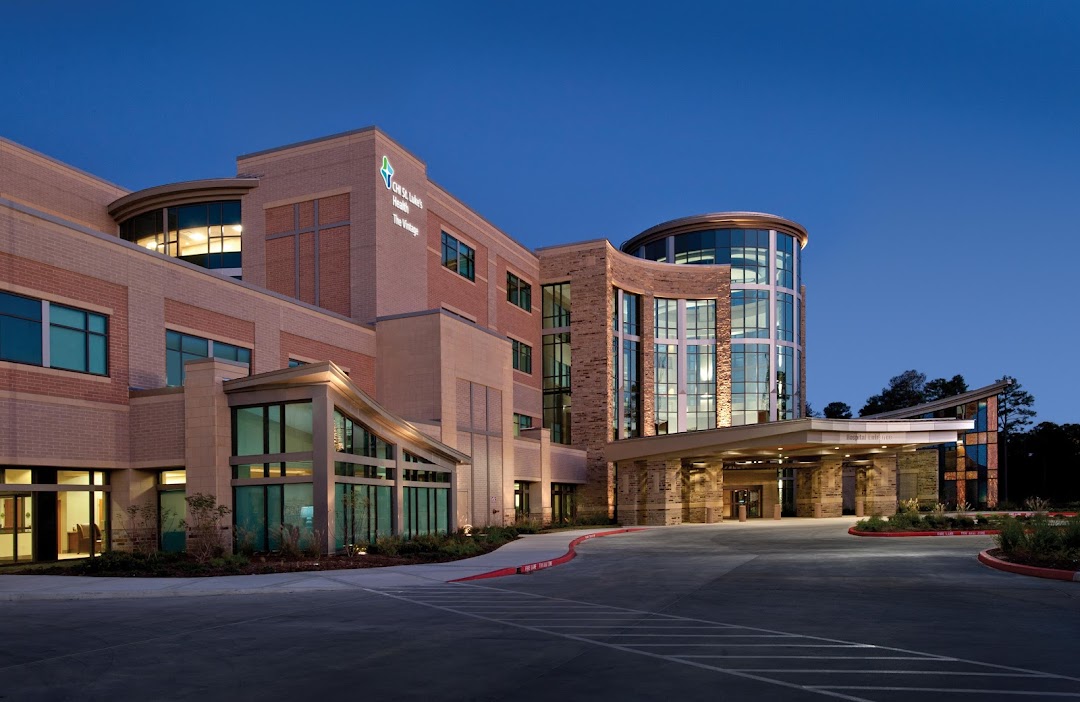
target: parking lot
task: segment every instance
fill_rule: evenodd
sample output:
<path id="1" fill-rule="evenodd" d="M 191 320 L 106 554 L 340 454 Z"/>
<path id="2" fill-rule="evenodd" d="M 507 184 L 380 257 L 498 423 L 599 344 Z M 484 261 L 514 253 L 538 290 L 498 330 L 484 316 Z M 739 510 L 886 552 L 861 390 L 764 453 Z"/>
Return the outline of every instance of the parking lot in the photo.
<path id="1" fill-rule="evenodd" d="M 990 538 L 862 539 L 845 534 L 851 519 L 771 521 L 658 529 L 587 541 L 572 563 L 530 575 L 423 587 L 357 587 L 349 591 L 263 595 L 0 603 L 0 699 L 283 699 L 316 692 L 379 699 L 720 699 L 821 699 L 878 700 L 967 698 L 992 699 L 1080 697 L 1080 584 L 1040 580 L 988 570 L 974 559 L 977 551 L 990 545 Z"/>

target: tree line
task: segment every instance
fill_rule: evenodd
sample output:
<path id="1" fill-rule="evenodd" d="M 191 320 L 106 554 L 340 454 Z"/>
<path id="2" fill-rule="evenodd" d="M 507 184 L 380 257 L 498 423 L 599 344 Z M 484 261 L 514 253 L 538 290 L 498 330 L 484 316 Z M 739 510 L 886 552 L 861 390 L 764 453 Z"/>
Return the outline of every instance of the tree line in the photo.
<path id="1" fill-rule="evenodd" d="M 1047 498 L 1061 505 L 1080 501 L 1080 424 L 1044 422 L 1033 424 L 1036 416 L 1034 395 L 1024 389 L 1016 378 L 1007 375 L 998 380 L 1011 382 L 999 395 L 998 427 L 1000 443 L 1006 447 L 1004 455 L 999 455 L 999 463 L 1007 466 L 1007 495 L 1010 502 L 1018 503 L 1028 497 L 1037 496 Z M 860 417 L 901 409 L 962 394 L 969 389 L 963 375 L 927 380 L 926 375 L 915 370 L 907 370 L 892 378 L 880 392 L 869 397 L 858 412 Z M 844 402 L 834 401 L 824 407 L 823 413 L 826 418 L 849 419 L 853 417 L 852 408 Z M 807 416 L 814 416 L 812 409 L 807 405 Z"/>

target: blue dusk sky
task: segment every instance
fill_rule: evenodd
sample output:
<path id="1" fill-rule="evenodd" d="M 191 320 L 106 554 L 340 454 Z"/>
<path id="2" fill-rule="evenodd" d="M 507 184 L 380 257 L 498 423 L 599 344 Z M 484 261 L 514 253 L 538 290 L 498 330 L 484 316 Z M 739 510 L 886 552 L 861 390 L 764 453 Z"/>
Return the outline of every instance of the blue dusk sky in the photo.
<path id="1" fill-rule="evenodd" d="M 1080 3 L 1035 1 L 765 2 L 740 3 L 384 3 L 4 2 L 0 135 L 134 190 L 181 180 L 234 174 L 236 155 L 375 124 L 427 163 L 429 176 L 523 244 L 533 248 L 606 236 L 617 245 L 654 224 L 685 215 L 722 210 L 762 210 L 798 221 L 810 231 L 805 257 L 808 310 L 808 399 L 819 412 L 831 400 L 847 401 L 855 411 L 892 376 L 913 367 L 931 378 L 961 373 L 974 388 L 1011 373 L 1035 395 L 1038 420 L 1076 422 L 1078 323 L 1080 151 Z"/>

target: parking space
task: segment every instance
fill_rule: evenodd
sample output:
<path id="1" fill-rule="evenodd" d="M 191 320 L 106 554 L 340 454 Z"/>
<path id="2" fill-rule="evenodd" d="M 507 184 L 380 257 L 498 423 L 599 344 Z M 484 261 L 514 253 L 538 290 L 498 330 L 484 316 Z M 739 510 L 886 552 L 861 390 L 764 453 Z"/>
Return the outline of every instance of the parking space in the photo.
<path id="1" fill-rule="evenodd" d="M 884 700 L 894 693 L 929 694 L 976 694 L 986 697 L 1080 697 L 1080 678 L 856 641 L 810 636 L 720 622 L 478 586 L 463 585 L 381 590 L 380 595 L 460 616 L 487 621 L 650 659 L 658 659 L 793 690 L 852 700 Z"/>

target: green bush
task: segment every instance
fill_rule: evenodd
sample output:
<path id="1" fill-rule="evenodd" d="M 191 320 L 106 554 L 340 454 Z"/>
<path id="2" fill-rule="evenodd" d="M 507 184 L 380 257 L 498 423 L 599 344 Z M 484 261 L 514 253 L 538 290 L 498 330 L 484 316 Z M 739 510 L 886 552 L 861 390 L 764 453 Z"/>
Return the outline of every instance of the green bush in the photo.
<path id="1" fill-rule="evenodd" d="M 958 516 L 953 521 L 953 527 L 956 529 L 973 529 L 975 526 L 975 520 L 967 516 Z"/>
<path id="2" fill-rule="evenodd" d="M 858 521 L 855 526 L 856 531 L 871 532 L 881 532 L 888 531 L 888 522 L 879 516 L 874 515 L 869 518 Z"/>
<path id="3" fill-rule="evenodd" d="M 1011 557 L 1017 554 L 1025 545 L 1026 537 L 1023 525 L 1016 519 L 1011 517 L 1003 520 L 1000 529 L 1000 533 L 994 538 L 999 547 L 1007 557 Z"/>
<path id="4" fill-rule="evenodd" d="M 925 529 L 922 517 L 916 512 L 907 511 L 894 515 L 888 519 L 888 524 L 892 531 L 920 531 Z"/>

